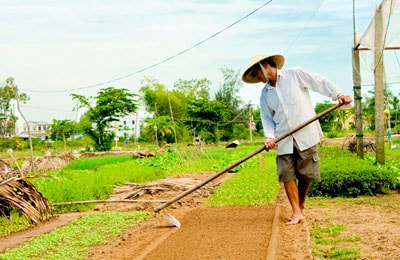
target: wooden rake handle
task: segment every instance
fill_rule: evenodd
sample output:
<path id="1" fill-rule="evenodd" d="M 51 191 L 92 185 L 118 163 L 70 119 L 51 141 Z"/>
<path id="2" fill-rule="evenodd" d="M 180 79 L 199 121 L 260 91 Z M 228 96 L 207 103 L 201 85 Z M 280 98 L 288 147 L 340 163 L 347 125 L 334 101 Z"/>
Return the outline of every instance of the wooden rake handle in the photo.
<path id="1" fill-rule="evenodd" d="M 173 198 L 158 206 L 154 210 L 157 214 L 158 212 L 191 193 L 196 190 L 223 174 L 229 171 L 252 157 L 267 149 L 263 146 L 249 154 L 216 173 L 211 176 L 200 183 L 176 196 Z M 289 136 L 308 125 L 318 119 L 326 115 L 343 105 L 342 103 L 339 103 L 316 115 L 312 118 L 281 136 L 275 139 L 275 143 L 276 143 Z"/>

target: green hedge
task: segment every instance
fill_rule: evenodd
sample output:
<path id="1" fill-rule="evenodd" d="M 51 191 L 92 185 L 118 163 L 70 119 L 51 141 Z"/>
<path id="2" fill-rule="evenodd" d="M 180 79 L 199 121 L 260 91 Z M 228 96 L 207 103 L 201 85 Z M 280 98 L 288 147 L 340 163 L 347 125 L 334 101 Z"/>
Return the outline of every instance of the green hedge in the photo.
<path id="1" fill-rule="evenodd" d="M 345 154 L 342 156 L 329 159 L 328 158 L 322 159 L 320 164 L 321 170 L 321 182 L 315 182 L 310 185 L 309 196 L 342 197 L 356 197 L 362 195 L 375 195 L 388 193 L 389 190 L 396 188 L 399 176 L 399 170 L 395 167 L 388 167 L 375 165 L 373 162 L 359 159 L 351 154 Z"/>

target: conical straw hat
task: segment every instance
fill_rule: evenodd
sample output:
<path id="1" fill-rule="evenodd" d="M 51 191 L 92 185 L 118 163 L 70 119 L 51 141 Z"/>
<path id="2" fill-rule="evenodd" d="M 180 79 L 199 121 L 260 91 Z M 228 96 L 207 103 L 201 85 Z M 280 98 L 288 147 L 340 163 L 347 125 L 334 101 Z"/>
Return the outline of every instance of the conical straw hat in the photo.
<path id="1" fill-rule="evenodd" d="M 242 76 L 242 80 L 247 83 L 256 83 L 260 82 L 260 81 L 252 76 L 252 73 L 255 68 L 259 69 L 260 68 L 255 66 L 259 66 L 258 63 L 268 58 L 273 59 L 271 60 L 275 62 L 277 68 L 280 69 L 283 67 L 285 60 L 283 55 L 279 54 L 259 54 L 255 56 L 254 56 L 250 62 Z"/>

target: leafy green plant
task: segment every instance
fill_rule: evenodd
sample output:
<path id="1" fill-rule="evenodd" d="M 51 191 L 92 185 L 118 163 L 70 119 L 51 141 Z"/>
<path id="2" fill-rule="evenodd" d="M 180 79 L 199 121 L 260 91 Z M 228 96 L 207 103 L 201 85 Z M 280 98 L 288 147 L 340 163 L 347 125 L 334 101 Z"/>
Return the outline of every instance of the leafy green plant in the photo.
<path id="1" fill-rule="evenodd" d="M 250 205 L 261 205 L 271 203 L 275 198 L 279 190 L 280 185 L 277 181 L 275 159 L 272 155 L 266 157 L 262 157 L 263 161 L 265 159 L 264 165 L 260 165 L 259 160 L 261 159 L 256 157 L 244 163 L 240 171 L 233 173 L 234 175 L 223 183 L 218 189 L 215 194 L 208 198 L 205 203 L 209 206 L 227 206 Z"/>
<path id="2" fill-rule="evenodd" d="M 29 241 L 21 246 L 8 251 L 0 255 L 0 259 L 4 260 L 11 259 L 65 259 L 86 259 L 90 251 L 90 247 L 95 245 L 104 244 L 111 239 L 123 231 L 131 227 L 136 223 L 143 220 L 150 215 L 144 212 L 136 212 L 132 213 L 120 212 L 97 212 L 85 216 L 80 219 L 73 221 L 66 226 L 55 230 L 48 234 L 42 235 Z"/>
<path id="3" fill-rule="evenodd" d="M 26 217 L 23 216 L 14 211 L 12 211 L 10 217 L 8 218 L 3 218 L 5 217 L 0 218 L 0 237 L 3 237 L 15 232 L 28 228 L 31 224 Z"/>

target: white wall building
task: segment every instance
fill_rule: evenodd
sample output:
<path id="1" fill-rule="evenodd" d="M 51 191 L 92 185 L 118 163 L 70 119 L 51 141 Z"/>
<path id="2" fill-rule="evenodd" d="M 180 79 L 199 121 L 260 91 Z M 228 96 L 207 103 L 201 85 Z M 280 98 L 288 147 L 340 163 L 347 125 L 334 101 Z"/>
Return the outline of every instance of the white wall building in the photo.
<path id="1" fill-rule="evenodd" d="M 116 134 L 117 137 L 127 136 L 130 137 L 134 136 L 134 137 L 136 141 L 140 134 L 140 126 L 139 117 L 137 113 L 132 113 L 122 118 L 117 122 L 115 122 L 114 126 L 114 130 Z"/>
<path id="2" fill-rule="evenodd" d="M 49 134 L 48 130 L 51 124 L 47 122 L 43 121 L 30 121 L 28 122 L 30 134 L 32 138 L 48 139 L 50 136 L 50 132 Z M 28 126 L 25 124 L 23 124 L 23 128 L 22 132 L 18 132 L 18 136 L 24 138 L 28 138 Z"/>

